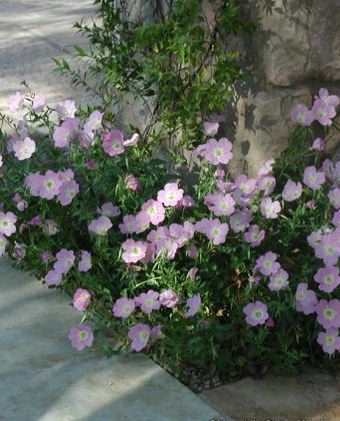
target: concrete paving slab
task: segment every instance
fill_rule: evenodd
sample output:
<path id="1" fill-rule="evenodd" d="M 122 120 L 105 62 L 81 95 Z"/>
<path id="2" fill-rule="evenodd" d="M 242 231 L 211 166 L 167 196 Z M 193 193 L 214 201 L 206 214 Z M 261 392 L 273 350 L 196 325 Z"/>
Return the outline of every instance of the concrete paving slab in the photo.
<path id="1" fill-rule="evenodd" d="M 82 88 L 71 88 L 69 80 L 52 72 L 54 65 L 50 57 L 67 59 L 72 64 L 76 63 L 71 56 L 73 44 L 81 45 L 87 42 L 86 39 L 80 37 L 72 26 L 83 17 L 89 22 L 94 18 L 95 8 L 92 0 L 61 0 L 57 2 L 53 0 L 1 0 L 0 5 L 0 111 L 7 111 L 7 99 L 9 95 L 20 89 L 21 80 L 26 80 L 33 91 L 41 95 L 45 95 L 49 103 L 54 104 L 61 100 L 72 98 L 80 100 L 89 96 Z"/>
<path id="2" fill-rule="evenodd" d="M 108 359 L 90 350 L 79 352 L 71 347 L 67 338 L 67 333 L 70 327 L 80 322 L 81 314 L 71 307 L 70 298 L 55 290 L 49 289 L 33 278 L 12 268 L 9 260 L 0 258 L 0 420 L 9 421 L 158 421 L 208 421 L 214 419 L 227 419 L 218 411 L 190 391 L 144 355 L 140 354 L 121 354 Z"/>
<path id="3" fill-rule="evenodd" d="M 336 374 L 332 375 L 319 372 L 315 370 L 310 370 L 293 376 L 279 376 L 269 375 L 260 380 L 247 378 L 237 382 L 228 384 L 218 388 L 205 391 L 201 394 L 222 411 L 227 413 L 236 421 L 254 420 L 259 421 L 269 420 L 274 421 L 340 421 L 340 377 Z"/>

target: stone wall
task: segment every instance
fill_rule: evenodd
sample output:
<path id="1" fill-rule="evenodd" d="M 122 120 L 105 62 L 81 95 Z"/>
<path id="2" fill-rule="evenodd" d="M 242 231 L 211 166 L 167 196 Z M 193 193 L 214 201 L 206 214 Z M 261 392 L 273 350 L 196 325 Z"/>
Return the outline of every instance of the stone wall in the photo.
<path id="1" fill-rule="evenodd" d="M 246 171 L 254 175 L 263 161 L 276 156 L 286 147 L 291 126 L 288 113 L 295 104 L 302 103 L 309 105 L 320 87 L 325 87 L 334 93 L 340 94 L 340 0 L 244 0 L 243 10 L 246 15 L 260 21 L 261 29 L 251 40 L 240 44 L 243 54 L 246 71 L 252 75 L 245 84 L 235 87 L 235 98 L 234 109 L 237 110 L 231 135 L 235 142 L 235 158 L 233 164 L 235 172 Z M 330 137 L 330 155 L 335 154 L 334 150 L 340 142 L 339 134 L 334 132 Z"/>

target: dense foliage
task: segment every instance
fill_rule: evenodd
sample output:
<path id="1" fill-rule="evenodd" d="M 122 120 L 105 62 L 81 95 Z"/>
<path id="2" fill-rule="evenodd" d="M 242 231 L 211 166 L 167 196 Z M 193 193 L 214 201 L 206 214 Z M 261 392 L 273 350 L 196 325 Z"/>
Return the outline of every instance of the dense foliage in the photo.
<path id="1" fill-rule="evenodd" d="M 340 99 L 321 89 L 311 111 L 301 104 L 292 111 L 292 120 L 298 123 L 287 150 L 279 160 L 264 163 L 256 179 L 242 175 L 231 181 L 226 167 L 232 156 L 232 143 L 226 138 L 217 139 L 218 123 L 205 122 L 203 131 L 207 141 L 194 152 L 202 160 L 196 169 L 198 183 L 189 191 L 177 174 L 168 174 L 164 161 L 144 158 L 144 144 L 135 132 L 127 136 L 113 126 L 110 115 L 91 109 L 77 109 L 72 101 L 61 102 L 55 109 L 47 106 L 43 97 L 18 92 L 9 98 L 10 112 L 22 112 L 21 119 L 16 124 L 9 117 L 1 116 L 0 147 L 0 254 L 7 254 L 16 260 L 18 266 L 33 273 L 50 287 L 62 288 L 72 295 L 74 307 L 83 313 L 82 323 L 70 330 L 69 337 L 74 347 L 80 350 L 95 343 L 103 347 L 108 353 L 127 347 L 135 351 L 144 351 L 175 373 L 190 365 L 230 378 L 252 372 L 264 373 L 267 369 L 288 371 L 304 363 L 337 364 L 338 358 L 327 359 L 340 349 L 338 330 L 340 323 L 339 266 L 340 244 L 340 165 L 322 157 L 323 139 L 313 137 L 312 125 L 330 126 Z"/>
<path id="2" fill-rule="evenodd" d="M 180 160 L 181 145 L 190 148 L 202 140 L 202 123 L 204 118 L 213 113 L 222 113 L 232 98 L 232 87 L 235 81 L 243 80 L 244 75 L 241 69 L 239 54 L 227 39 L 231 36 L 242 33 L 244 35 L 251 34 L 256 28 L 256 24 L 242 17 L 238 0 L 223 0 L 212 5 L 202 0 L 184 0 L 170 1 L 167 7 L 162 7 L 159 2 L 145 1 L 145 10 L 154 7 L 154 16 L 146 19 L 132 21 L 125 2 L 114 0 L 97 0 L 98 10 L 97 20 L 89 24 L 83 21 L 75 25 L 81 34 L 89 40 L 90 48 L 76 47 L 76 57 L 82 65 L 76 70 L 66 61 L 55 60 L 58 71 L 70 77 L 73 84 L 82 86 L 101 101 L 102 110 L 111 111 L 129 94 L 139 101 L 146 114 L 147 124 L 145 128 L 137 127 L 141 132 L 143 141 L 150 143 L 178 141 L 178 132 L 182 133 L 173 158 Z"/>

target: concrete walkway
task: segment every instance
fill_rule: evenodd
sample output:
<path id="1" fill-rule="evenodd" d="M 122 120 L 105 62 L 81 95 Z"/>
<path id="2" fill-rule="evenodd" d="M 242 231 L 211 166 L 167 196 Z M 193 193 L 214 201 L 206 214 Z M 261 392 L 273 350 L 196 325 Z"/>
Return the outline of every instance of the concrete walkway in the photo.
<path id="1" fill-rule="evenodd" d="M 50 57 L 64 58 L 73 63 L 71 54 L 73 44 L 80 45 L 86 43 L 85 39 L 79 37 L 72 25 L 83 17 L 89 22 L 94 15 L 95 8 L 92 0 L 0 0 L 0 111 L 7 111 L 7 99 L 9 95 L 20 89 L 20 81 L 26 80 L 34 92 L 46 96 L 49 103 L 54 103 L 60 100 L 71 98 L 80 99 L 87 95 L 83 89 L 71 89 L 69 81 L 53 72 L 53 63 Z"/>
<path id="2" fill-rule="evenodd" d="M 11 268 L 10 262 L 6 259 L 0 259 L 0 420 L 9 421 L 158 421 L 205 421 L 224 418 L 219 413 L 158 366 L 142 354 L 128 354 L 116 356 L 109 359 L 87 350 L 79 352 L 71 347 L 67 338 L 67 334 L 70 327 L 79 323 L 82 315 L 70 306 L 70 299 L 58 291 L 49 289 L 25 274 Z"/>

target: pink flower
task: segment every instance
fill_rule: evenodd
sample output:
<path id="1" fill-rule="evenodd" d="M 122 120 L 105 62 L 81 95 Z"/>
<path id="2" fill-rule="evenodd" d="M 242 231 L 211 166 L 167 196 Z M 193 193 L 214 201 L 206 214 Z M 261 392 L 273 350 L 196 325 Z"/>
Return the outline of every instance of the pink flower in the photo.
<path id="1" fill-rule="evenodd" d="M 310 200 L 306 202 L 306 207 L 309 209 L 314 210 L 315 208 L 315 204 L 314 200 Z"/>
<path id="2" fill-rule="evenodd" d="M 153 225 L 157 225 L 164 221 L 165 217 L 165 210 L 162 204 L 162 203 L 159 202 L 152 199 L 150 199 L 142 205 L 142 209 L 146 214 L 149 220 Z"/>
<path id="3" fill-rule="evenodd" d="M 316 120 L 323 126 L 327 126 L 332 124 L 332 120 L 336 115 L 336 111 L 333 105 L 324 104 L 326 103 L 320 99 L 316 99 L 314 103 L 312 109 L 312 111 Z"/>
<path id="4" fill-rule="evenodd" d="M 15 155 L 20 161 L 25 160 L 31 158 L 31 157 L 35 151 L 36 147 L 36 145 L 34 141 L 28 137 L 26 137 L 23 141 L 19 140 L 13 144 L 13 148 Z"/>
<path id="5" fill-rule="evenodd" d="M 259 190 L 264 192 L 264 195 L 270 195 L 275 190 L 276 182 L 276 178 L 271 175 L 267 175 L 260 177 L 257 182 L 257 186 Z"/>
<path id="6" fill-rule="evenodd" d="M 188 309 L 186 313 L 185 312 L 185 317 L 191 317 L 195 315 L 200 310 L 201 306 L 201 298 L 199 293 L 197 294 L 196 294 L 190 298 L 187 299 L 186 303 L 188 307 Z"/>
<path id="7" fill-rule="evenodd" d="M 56 255 L 56 259 L 57 259 L 54 265 L 54 267 L 55 271 L 61 274 L 65 274 L 66 273 L 73 267 L 75 259 L 75 255 L 73 251 L 71 250 L 61 249 Z"/>
<path id="8" fill-rule="evenodd" d="M 130 328 L 129 333 L 128 331 L 128 336 L 132 341 L 131 345 L 131 349 L 137 352 L 141 351 L 142 349 L 146 347 L 149 341 L 151 332 L 149 326 L 145 324 L 138 323 Z"/>
<path id="9" fill-rule="evenodd" d="M 72 347 L 76 348 L 79 351 L 83 350 L 86 347 L 91 347 L 93 343 L 94 337 L 91 327 L 87 326 L 80 326 L 78 327 L 72 327 L 69 332 L 68 337 L 71 342 Z"/>
<path id="10" fill-rule="evenodd" d="M 218 142 L 216 139 L 212 138 L 204 145 L 199 149 L 198 153 L 204 156 L 204 158 L 210 162 L 215 165 L 222 164 L 228 164 L 231 159 L 233 155 L 231 151 L 233 147 L 232 143 L 226 138 L 221 138 Z"/>
<path id="11" fill-rule="evenodd" d="M 88 127 L 92 129 L 93 130 L 97 130 L 101 128 L 103 119 L 104 113 L 101 112 L 97 110 L 94 110 L 90 115 L 87 122 Z"/>
<path id="12" fill-rule="evenodd" d="M 140 307 L 142 311 L 146 314 L 150 314 L 153 310 L 155 310 L 159 309 L 161 304 L 159 300 L 159 293 L 155 291 L 151 290 L 150 290 L 146 293 L 142 293 L 137 297 L 135 298 L 135 302 L 136 306 Z"/>
<path id="13" fill-rule="evenodd" d="M 58 198 L 58 202 L 60 202 L 62 206 L 66 206 L 70 204 L 78 193 L 79 193 L 79 185 L 73 180 L 68 182 L 62 184 L 62 185 L 59 192 Z"/>
<path id="14" fill-rule="evenodd" d="M 102 133 L 101 136 L 103 140 L 102 146 L 104 150 L 108 155 L 112 157 L 124 153 L 123 134 L 120 130 L 113 130 L 113 131 L 106 133 Z"/>
<path id="15" fill-rule="evenodd" d="M 278 214 L 279 214 L 281 210 L 281 206 L 279 202 L 274 200 L 274 203 L 270 197 L 266 197 L 261 200 L 261 206 L 260 204 L 262 216 L 263 215 L 266 219 L 274 219 L 278 218 Z"/>
<path id="16" fill-rule="evenodd" d="M 79 133 L 79 124 L 80 120 L 77 118 L 67 118 L 60 126 L 56 128 L 53 135 L 53 139 L 55 143 L 55 147 L 60 148 L 68 148 L 71 141 L 77 137 Z"/>
<path id="17" fill-rule="evenodd" d="M 295 296 L 297 303 L 297 311 L 303 312 L 306 316 L 307 315 L 314 313 L 315 311 L 316 306 L 318 302 L 315 292 L 311 290 L 308 290 L 308 285 L 305 283 L 299 283 L 297 287 L 296 293 Z"/>
<path id="18" fill-rule="evenodd" d="M 87 272 L 92 268 L 92 264 L 91 253 L 83 250 L 81 255 L 81 259 L 78 264 L 78 270 L 81 272 Z"/>
<path id="19" fill-rule="evenodd" d="M 176 207 L 176 208 L 191 207 L 195 206 L 195 201 L 191 196 L 185 195 L 187 196 L 183 196 L 183 198 L 177 202 Z"/>
<path id="20" fill-rule="evenodd" d="M 252 215 L 250 209 L 246 208 L 241 211 L 237 211 L 230 216 L 230 226 L 231 228 L 235 233 L 244 232 L 248 226 L 249 226 L 252 219 Z"/>
<path id="21" fill-rule="evenodd" d="M 267 306 L 263 303 L 261 301 L 257 301 L 254 303 L 250 303 L 246 306 L 243 309 L 243 311 L 246 316 L 246 322 L 251 326 L 263 325 L 269 317 L 268 310 Z"/>
<path id="22" fill-rule="evenodd" d="M 90 170 L 92 170 L 96 169 L 97 165 L 95 162 L 96 161 L 90 160 L 86 162 L 86 168 Z"/>
<path id="23" fill-rule="evenodd" d="M 30 225 L 37 226 L 41 225 L 42 221 L 42 219 L 41 215 L 37 215 L 33 217 L 29 222 Z"/>
<path id="24" fill-rule="evenodd" d="M 99 218 L 92 220 L 88 228 L 90 230 L 89 231 L 102 236 L 106 235 L 108 231 L 113 225 L 108 217 L 104 216 L 99 217 Z"/>
<path id="25" fill-rule="evenodd" d="M 339 256 L 339 252 L 337 250 L 337 236 L 334 232 L 330 234 L 326 234 L 322 236 L 320 242 L 315 247 L 315 256 L 323 260 L 326 266 L 331 265 L 336 265 L 338 261 Z"/>
<path id="26" fill-rule="evenodd" d="M 285 201 L 290 202 L 296 200 L 301 197 L 302 193 L 302 184 L 299 182 L 295 182 L 291 180 L 288 180 L 284 187 L 282 194 L 282 197 Z"/>
<path id="27" fill-rule="evenodd" d="M 78 288 L 75 293 L 73 297 L 73 304 L 74 308 L 80 311 L 85 311 L 89 305 L 91 301 L 91 295 L 88 290 L 80 288 Z"/>
<path id="28" fill-rule="evenodd" d="M 227 194 L 217 193 L 213 194 L 209 193 L 206 197 L 204 203 L 208 205 L 213 205 L 209 207 L 215 216 L 228 216 L 235 212 L 235 201 L 233 197 L 228 193 Z"/>
<path id="29" fill-rule="evenodd" d="M 336 209 L 340 209 L 340 188 L 333 188 L 328 194 L 329 201 L 332 206 Z"/>
<path id="30" fill-rule="evenodd" d="M 321 299 L 316 306 L 317 320 L 323 327 L 324 329 L 335 328 L 340 328 L 340 301 L 337 299 L 332 299 L 328 301 Z"/>
<path id="31" fill-rule="evenodd" d="M 339 330 L 335 328 L 331 328 L 326 330 L 326 332 L 321 332 L 319 333 L 317 338 L 317 342 L 321 345 L 324 352 L 330 354 L 334 354 L 335 351 L 339 351 L 340 349 L 340 339 L 338 331 Z"/>
<path id="32" fill-rule="evenodd" d="M 193 243 L 188 250 L 187 254 L 190 259 L 196 259 L 198 255 L 198 250 L 197 248 Z"/>
<path id="33" fill-rule="evenodd" d="M 5 254 L 6 250 L 6 246 L 8 242 L 6 238 L 3 234 L 0 233 L 0 257 L 1 257 Z"/>
<path id="34" fill-rule="evenodd" d="M 61 118 L 65 120 L 65 119 L 69 118 L 73 118 L 75 117 L 76 107 L 74 101 L 68 100 L 66 100 L 66 101 L 58 103 L 56 107 L 56 110 L 60 117 Z"/>
<path id="35" fill-rule="evenodd" d="M 120 209 L 112 203 L 111 202 L 107 202 L 102 205 L 101 208 L 97 208 L 97 213 L 107 217 L 115 217 L 120 215 Z"/>
<path id="36" fill-rule="evenodd" d="M 297 104 L 292 110 L 290 116 L 291 114 L 291 119 L 294 123 L 298 123 L 302 126 L 310 126 L 311 124 L 314 120 L 314 116 L 313 112 L 308 110 L 306 106 L 302 104 Z"/>
<path id="37" fill-rule="evenodd" d="M 209 240 L 211 240 L 213 244 L 218 245 L 223 243 L 226 241 L 226 237 L 229 231 L 229 227 L 227 223 L 221 223 L 221 221 L 217 219 L 212 219 L 214 220 L 208 220 L 207 224 L 205 228 L 205 234 Z"/>
<path id="38" fill-rule="evenodd" d="M 20 110 L 22 107 L 23 106 L 25 97 L 18 91 L 15 94 L 10 96 L 8 100 L 8 104 L 9 110 L 11 113 L 14 113 Z"/>
<path id="39" fill-rule="evenodd" d="M 217 134 L 219 127 L 219 123 L 217 122 L 204 122 L 203 125 L 204 134 L 208 136 L 213 136 L 216 134 Z"/>
<path id="40" fill-rule="evenodd" d="M 319 190 L 326 180 L 324 172 L 319 171 L 319 173 L 317 170 L 315 166 L 310 166 L 305 169 L 303 179 L 304 184 L 305 184 L 310 188 L 313 190 Z"/>
<path id="41" fill-rule="evenodd" d="M 53 269 L 49 271 L 45 277 L 45 279 L 46 285 L 51 286 L 55 285 L 56 286 L 61 284 L 62 280 L 62 273 L 59 272 Z"/>
<path id="42" fill-rule="evenodd" d="M 127 139 L 123 142 L 124 146 L 127 147 L 133 146 L 137 144 L 140 138 L 140 135 L 138 133 L 134 133 L 131 138 Z"/>
<path id="43" fill-rule="evenodd" d="M 125 177 L 124 181 L 125 187 L 130 190 L 134 191 L 138 191 L 140 188 L 140 184 L 138 180 L 134 175 L 130 174 L 129 174 Z"/>
<path id="44" fill-rule="evenodd" d="M 150 225 L 150 218 L 146 211 L 142 210 L 135 216 L 135 233 L 141 233 L 149 229 Z"/>
<path id="45" fill-rule="evenodd" d="M 122 245 L 122 249 L 124 250 L 122 254 L 122 259 L 127 263 L 136 263 L 146 257 L 147 247 L 146 243 L 130 239 L 125 241 Z"/>
<path id="46" fill-rule="evenodd" d="M 324 140 L 320 138 L 316 138 L 313 142 L 313 143 L 311 147 L 312 150 L 323 151 L 325 147 L 325 142 Z"/>
<path id="47" fill-rule="evenodd" d="M 49 200 L 53 199 L 53 198 L 59 194 L 62 183 L 58 175 L 50 170 L 46 172 L 45 176 L 44 176 L 36 181 L 41 185 L 36 187 L 39 189 L 39 195 L 41 198 L 45 198 Z"/>
<path id="48" fill-rule="evenodd" d="M 215 177 L 220 178 L 226 177 L 225 176 L 225 172 L 222 167 L 217 167 L 215 171 Z"/>
<path id="49" fill-rule="evenodd" d="M 332 220 L 332 224 L 336 227 L 340 227 L 340 210 L 338 211 L 336 211 L 333 216 Z"/>
<path id="50" fill-rule="evenodd" d="M 43 109 L 46 104 L 46 101 L 44 96 L 35 96 L 33 100 L 32 106 L 34 111 L 37 113 L 40 113 Z"/>
<path id="51" fill-rule="evenodd" d="M 0 156 L 0 169 L 3 165 L 3 159 L 1 153 Z"/>
<path id="52" fill-rule="evenodd" d="M 135 232 L 136 230 L 136 221 L 134 216 L 132 215 L 125 215 L 123 218 L 123 223 L 121 224 L 119 224 L 119 228 L 122 234 L 130 234 Z"/>
<path id="53" fill-rule="evenodd" d="M 196 267 L 191 268 L 188 272 L 187 277 L 191 279 L 193 281 L 195 280 L 199 269 Z"/>
<path id="54" fill-rule="evenodd" d="M 41 259 L 44 263 L 48 263 L 53 257 L 52 253 L 50 251 L 46 251 L 42 253 L 41 254 Z"/>
<path id="55" fill-rule="evenodd" d="M 329 94 L 328 90 L 324 88 L 320 88 L 319 93 L 319 97 L 315 95 L 315 99 L 319 99 L 323 101 L 326 105 L 331 105 L 329 106 L 337 107 L 338 106 L 340 102 L 340 98 L 338 96 L 334 95 L 329 95 Z"/>
<path id="56" fill-rule="evenodd" d="M 168 308 L 175 308 L 179 301 L 179 296 L 173 291 L 169 289 L 162 292 L 159 296 L 159 300 L 160 304 Z"/>
<path id="57" fill-rule="evenodd" d="M 182 247 L 185 243 L 194 237 L 194 225 L 187 221 L 185 221 L 183 225 L 177 224 L 171 224 L 169 227 L 169 233 L 170 237 L 174 240 L 178 247 Z"/>
<path id="58" fill-rule="evenodd" d="M 248 230 L 248 231 L 244 233 L 244 238 L 252 247 L 256 247 L 259 246 L 264 239 L 265 237 L 265 231 L 260 229 L 257 225 L 251 225 Z"/>
<path id="59" fill-rule="evenodd" d="M 273 165 L 275 162 L 276 161 L 272 159 L 267 161 L 266 161 L 259 170 L 258 173 L 258 177 L 266 176 L 271 174 L 273 169 Z"/>
<path id="60" fill-rule="evenodd" d="M 176 205 L 183 197 L 183 193 L 184 193 L 183 189 L 179 189 L 177 183 L 168 183 L 164 186 L 164 190 L 160 190 L 158 193 L 157 198 L 158 202 L 160 202 L 164 204 L 164 206 L 176 206 Z"/>
<path id="61" fill-rule="evenodd" d="M 310 247 L 315 248 L 320 243 L 322 236 L 319 232 L 312 232 L 311 234 L 307 236 L 307 241 L 310 246 Z"/>
<path id="62" fill-rule="evenodd" d="M 246 196 L 250 196 L 251 195 L 255 192 L 256 188 L 256 180 L 252 178 L 248 178 L 248 177 L 244 175 L 240 175 L 236 178 L 235 183 L 235 187 L 240 191 L 242 195 Z"/>
<path id="63" fill-rule="evenodd" d="M 14 203 L 16 203 L 17 207 L 17 209 L 21 212 L 27 209 L 28 205 L 27 201 L 23 200 L 21 196 L 17 193 L 16 193 L 13 199 Z"/>
<path id="64" fill-rule="evenodd" d="M 268 288 L 272 291 L 278 291 L 288 287 L 289 283 L 288 280 L 289 276 L 287 272 L 283 269 L 279 269 L 278 271 L 270 276 L 270 281 L 268 285 Z"/>
<path id="65" fill-rule="evenodd" d="M 333 292 L 335 289 L 340 283 L 339 269 L 335 266 L 327 266 L 324 268 L 320 268 L 314 276 L 314 280 L 318 283 L 319 283 L 319 289 L 322 291 L 329 293 Z"/>
<path id="66" fill-rule="evenodd" d="M 121 297 L 116 301 L 112 308 L 113 316 L 123 318 L 127 318 L 131 315 L 135 308 L 135 302 L 133 299 L 129 299 L 126 297 Z"/>
<path id="67" fill-rule="evenodd" d="M 0 234 L 2 234 L 8 237 L 9 237 L 16 232 L 16 228 L 15 224 L 17 220 L 16 216 L 11 212 L 3 213 L 5 212 L 0 212 Z"/>
<path id="68" fill-rule="evenodd" d="M 269 276 L 274 274 L 278 272 L 281 267 L 279 263 L 276 260 L 277 258 L 277 254 L 271 252 L 267 252 L 266 254 L 259 257 L 256 262 L 256 268 L 264 275 Z"/>

